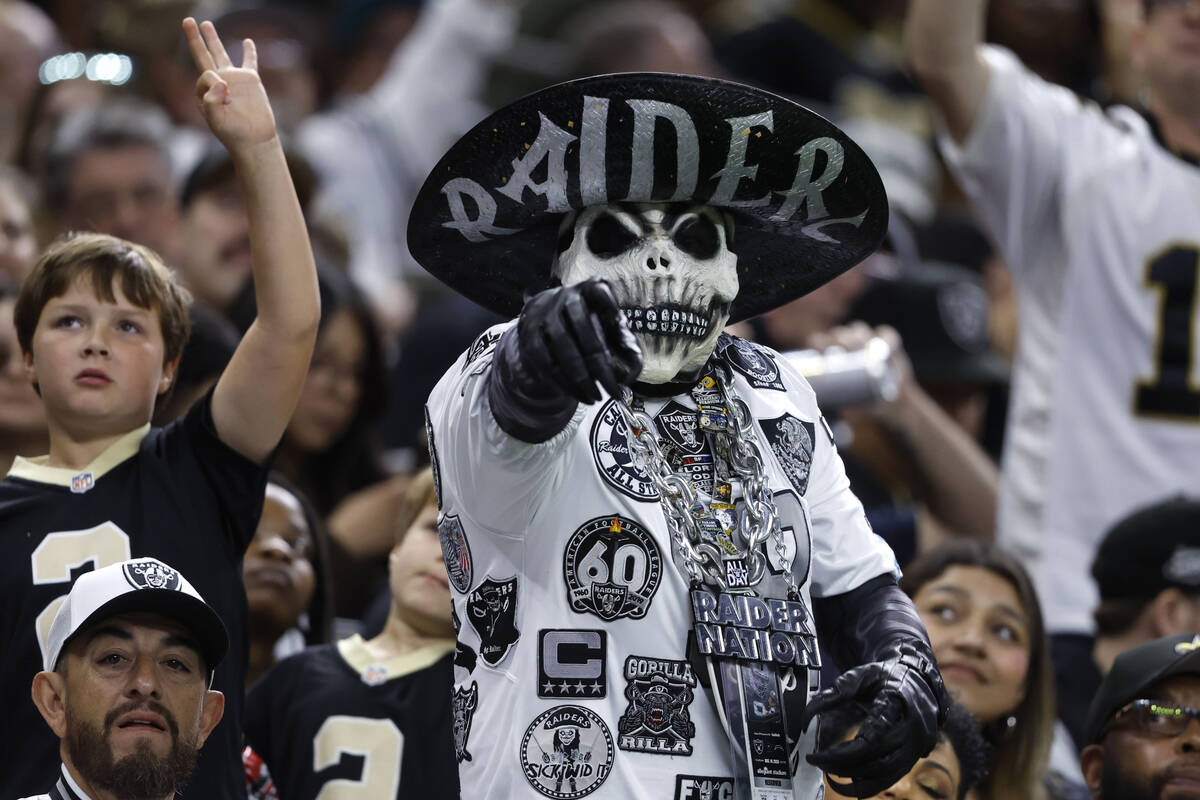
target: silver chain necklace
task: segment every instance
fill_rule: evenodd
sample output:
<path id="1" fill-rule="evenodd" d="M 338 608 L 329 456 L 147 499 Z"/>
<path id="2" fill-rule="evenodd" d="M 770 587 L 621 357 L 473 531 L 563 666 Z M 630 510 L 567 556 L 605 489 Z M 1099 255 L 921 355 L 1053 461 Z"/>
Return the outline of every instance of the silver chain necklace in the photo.
<path id="1" fill-rule="evenodd" d="M 700 522 L 711 513 L 712 498 L 696 487 L 689 477 L 672 469 L 661 447 L 661 440 L 651 415 L 634 408 L 632 391 L 626 386 L 616 406 L 629 429 L 628 441 L 632 458 L 647 474 L 658 491 L 671 538 L 682 557 L 691 583 L 708 583 L 724 591 L 730 588 L 724 566 L 727 555 L 743 560 L 749 576 L 744 585 L 753 587 L 762 581 L 767 571 L 766 559 L 759 548 L 770 538 L 781 564 L 786 564 L 783 533 L 774 501 L 766 480 L 763 452 L 758 443 L 753 419 L 747 405 L 731 391 L 730 377 L 723 365 L 718 364 L 712 373 L 726 405 L 729 430 L 714 432 L 716 451 L 727 454 L 729 463 L 742 486 L 742 503 L 737 515 L 737 525 L 725 547 L 717 543 L 712 535 L 701 528 Z M 800 593 L 791 569 L 785 569 L 783 575 L 790 596 L 799 597 Z"/>

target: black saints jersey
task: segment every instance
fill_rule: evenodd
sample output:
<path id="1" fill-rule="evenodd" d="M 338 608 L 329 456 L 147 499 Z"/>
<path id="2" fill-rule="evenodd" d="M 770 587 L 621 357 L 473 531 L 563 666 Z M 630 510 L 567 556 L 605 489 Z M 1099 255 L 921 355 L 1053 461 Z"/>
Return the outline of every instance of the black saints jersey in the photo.
<path id="1" fill-rule="evenodd" d="M 332 645 L 317 646 L 278 663 L 254 686 L 246 698 L 245 731 L 248 748 L 266 764 L 279 797 L 288 800 L 315 800 L 333 795 L 360 800 L 393 800 L 397 798 L 459 798 L 459 782 L 451 729 L 451 691 L 454 642 L 450 640 L 380 662 L 371 658 L 361 637 L 356 635 Z"/>
<path id="2" fill-rule="evenodd" d="M 230 649 L 216 672 L 214 688 L 225 692 L 225 715 L 202 749 L 198 767 L 180 798 L 235 798 L 242 789 L 240 730 L 247 630 L 246 601 L 240 573 L 242 556 L 256 528 L 263 502 L 267 468 L 243 457 L 218 439 L 211 417 L 209 396 L 195 405 L 185 418 L 158 430 L 146 426 L 122 437 L 82 471 L 48 467 L 36 459 L 18 459 L 0 485 L 0 642 L 0 707 L 5 710 L 6 724 L 0 735 L 0 799 L 47 791 L 59 776 L 59 742 L 32 703 L 30 689 L 33 676 L 41 669 L 48 630 L 74 579 L 85 572 L 134 557 L 153 556 L 182 572 L 220 616 L 229 634 Z"/>

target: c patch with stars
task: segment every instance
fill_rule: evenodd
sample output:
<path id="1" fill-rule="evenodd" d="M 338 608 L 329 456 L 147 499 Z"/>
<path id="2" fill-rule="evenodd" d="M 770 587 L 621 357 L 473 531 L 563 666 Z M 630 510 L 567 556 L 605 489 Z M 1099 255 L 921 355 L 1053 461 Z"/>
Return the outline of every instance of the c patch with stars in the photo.
<path id="1" fill-rule="evenodd" d="M 581 629 L 544 629 L 538 633 L 538 679 L 537 696 L 544 698 L 563 698 L 570 697 L 586 699 L 607 697 L 606 657 L 607 653 L 607 634 L 604 630 Z"/>

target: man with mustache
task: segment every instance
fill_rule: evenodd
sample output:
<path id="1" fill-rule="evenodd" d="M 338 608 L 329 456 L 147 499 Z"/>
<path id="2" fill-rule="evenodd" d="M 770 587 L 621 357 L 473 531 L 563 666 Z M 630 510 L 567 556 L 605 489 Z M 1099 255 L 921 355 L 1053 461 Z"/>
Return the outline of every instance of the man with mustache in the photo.
<path id="1" fill-rule="evenodd" d="M 49 726 L 60 739 L 61 772 L 52 790 L 29 800 L 155 800 L 173 798 L 194 769 L 200 748 L 224 715 L 224 694 L 210 689 L 213 673 L 229 645 L 223 622 L 183 576 L 168 565 L 150 557 L 120 562 L 80 576 L 54 618 L 44 657 L 45 670 L 34 675 L 32 699 Z"/>
<path id="2" fill-rule="evenodd" d="M 1200 797 L 1200 706 L 1200 635 L 1190 633 L 1151 641 L 1118 655 L 1089 708 L 1087 723 L 1088 744 L 1081 754 L 1081 767 L 1092 798 L 1107 800 L 1193 800 Z"/>

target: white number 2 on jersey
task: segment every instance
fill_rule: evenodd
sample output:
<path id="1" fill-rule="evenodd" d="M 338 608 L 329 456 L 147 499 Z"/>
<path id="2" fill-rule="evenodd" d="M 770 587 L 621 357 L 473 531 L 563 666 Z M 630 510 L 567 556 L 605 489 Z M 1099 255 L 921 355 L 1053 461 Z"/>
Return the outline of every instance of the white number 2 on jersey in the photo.
<path id="1" fill-rule="evenodd" d="M 85 530 L 51 532 L 45 537 L 31 555 L 32 580 L 35 585 L 71 582 L 71 571 L 91 562 L 93 569 L 99 569 L 131 558 L 129 536 L 115 524 L 109 521 Z M 53 620 L 66 598 L 65 593 L 46 606 L 35 621 L 37 639 L 44 659 L 48 635 Z"/>
<path id="2" fill-rule="evenodd" d="M 331 780 L 323 786 L 316 800 L 395 800 L 399 789 L 404 736 L 392 720 L 336 715 L 328 718 L 321 726 L 314 738 L 313 772 L 318 772 L 340 762 L 344 754 L 363 756 L 362 776 L 357 780 L 339 779 Z"/>

